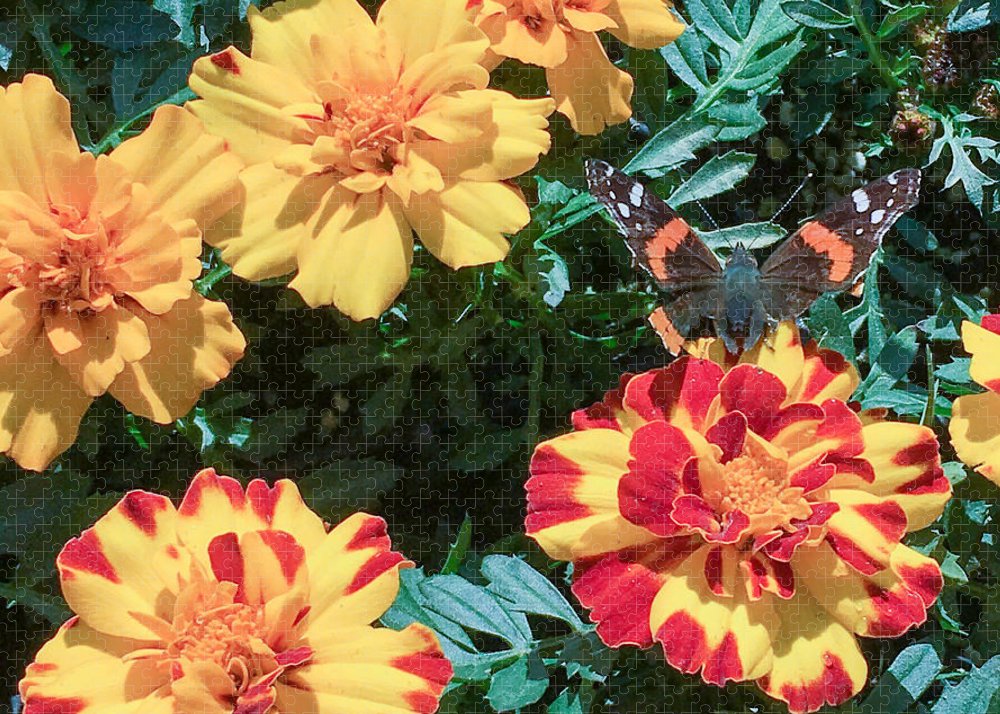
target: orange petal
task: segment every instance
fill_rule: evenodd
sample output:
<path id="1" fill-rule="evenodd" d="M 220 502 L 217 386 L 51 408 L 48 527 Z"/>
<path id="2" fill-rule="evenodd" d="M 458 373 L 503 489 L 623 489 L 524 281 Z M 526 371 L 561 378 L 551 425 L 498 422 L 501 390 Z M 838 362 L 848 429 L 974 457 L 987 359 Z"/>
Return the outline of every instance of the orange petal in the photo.
<path id="1" fill-rule="evenodd" d="M 176 705 L 176 711 L 193 712 L 200 714 L 234 714 L 233 702 L 237 693 L 233 681 L 224 669 L 215 662 L 179 660 L 173 675 L 178 675 L 171 685 L 171 689 Z"/>
<path id="2" fill-rule="evenodd" d="M 0 191 L 20 191 L 30 196 L 40 205 L 48 205 L 49 189 L 57 186 L 61 181 L 60 175 L 54 170 L 53 161 L 58 154 L 79 154 L 79 146 L 71 128 L 70 103 L 56 90 L 50 78 L 37 74 L 27 74 L 21 81 L 0 89 Z"/>
<path id="3" fill-rule="evenodd" d="M 626 121 L 632 114 L 630 103 L 634 83 L 630 75 L 620 70 L 610 62 L 600 41 L 595 34 L 574 32 L 570 37 L 567 61 L 555 67 L 546 70 L 548 85 L 558 111 L 566 116 L 575 130 L 583 135 L 597 135 L 606 127 Z"/>
<path id="4" fill-rule="evenodd" d="M 611 0 L 610 4 L 602 11 L 614 20 L 617 26 L 609 30 L 614 36 L 627 45 L 644 49 L 655 49 L 672 42 L 684 31 L 685 27 L 670 11 L 672 4 L 663 0 Z"/>
<path id="5" fill-rule="evenodd" d="M 109 158 L 125 168 L 133 180 L 148 187 L 157 211 L 173 224 L 192 218 L 200 228 L 208 225 L 228 211 L 242 199 L 242 190 L 238 181 L 238 173 L 243 163 L 227 149 L 225 140 L 208 134 L 200 121 L 189 112 L 179 106 L 164 106 L 157 109 L 148 128 L 138 135 L 126 141 L 113 151 Z"/>
<path id="6" fill-rule="evenodd" d="M 39 331 L 34 339 L 20 341 L 11 352 L 0 358 L 0 448 L 25 469 L 40 471 L 75 441 L 80 421 L 92 401 L 71 376 L 55 359 L 44 335 Z"/>
<path id="7" fill-rule="evenodd" d="M 124 656 L 144 646 L 143 642 L 116 637 L 94 630 L 74 617 L 59 629 L 55 636 L 44 645 L 28 668 L 19 686 L 25 713 L 70 712 L 77 714 L 104 714 L 115 711 L 141 711 L 145 714 L 173 714 L 175 710 L 168 675 L 152 660 L 123 660 Z"/>
<path id="8" fill-rule="evenodd" d="M 150 351 L 149 335 L 144 321 L 125 308 L 113 304 L 106 309 L 91 315 L 83 315 L 79 313 L 53 312 L 45 316 L 45 327 L 57 360 L 81 386 L 86 393 L 93 397 L 103 394 L 128 363 L 143 359 Z"/>
<path id="9" fill-rule="evenodd" d="M 162 423 L 168 423 L 190 411 L 202 393 L 229 374 L 234 363 L 242 357 L 246 344 L 245 338 L 233 322 L 228 308 L 224 303 L 209 301 L 194 293 L 190 298 L 177 302 L 170 311 L 162 315 L 143 314 L 142 318 L 147 327 L 151 349 L 143 359 L 129 363 L 110 386 L 109 392 L 130 411 Z"/>

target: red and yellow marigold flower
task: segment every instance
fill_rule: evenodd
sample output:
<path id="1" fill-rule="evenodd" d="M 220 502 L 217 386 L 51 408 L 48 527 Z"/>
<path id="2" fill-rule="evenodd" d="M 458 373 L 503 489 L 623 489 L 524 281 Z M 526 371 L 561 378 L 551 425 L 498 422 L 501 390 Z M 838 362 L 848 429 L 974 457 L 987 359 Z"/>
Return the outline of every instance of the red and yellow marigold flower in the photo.
<path id="1" fill-rule="evenodd" d="M 239 159 L 225 150 L 224 141 L 206 134 L 197 119 L 179 107 L 160 107 L 147 130 L 103 157 L 81 152 L 70 125 L 70 104 L 45 76 L 27 75 L 22 82 L 0 89 L 0 449 L 24 468 L 41 470 L 75 441 L 80 420 L 94 398 L 108 391 L 132 412 L 165 424 L 190 411 L 200 394 L 229 373 L 246 344 L 224 303 L 206 300 L 193 290 L 193 280 L 200 274 L 201 230 L 237 205 L 243 193 L 238 181 Z"/>
<path id="2" fill-rule="evenodd" d="M 503 260 L 510 246 L 503 235 L 519 231 L 530 219 L 522 193 L 506 181 L 530 169 L 549 146 L 546 117 L 554 109 L 551 99 L 524 100 L 486 88 L 489 76 L 481 64 L 489 40 L 467 18 L 463 0 L 385 0 L 374 22 L 354 0 L 289 0 L 248 14 L 254 43 L 249 57 L 232 48 L 195 62 L 189 86 L 202 98 L 188 107 L 249 163 L 241 178 L 252 200 L 227 226 L 206 236 L 239 276 L 256 281 L 297 272 L 290 284 L 311 307 L 332 304 L 355 320 L 379 316 L 409 281 L 414 231 L 426 249 L 453 269 Z"/>
<path id="3" fill-rule="evenodd" d="M 1000 314 L 985 315 L 980 325 L 965 321 L 962 326 L 962 338 L 965 349 L 972 355 L 970 373 L 973 380 L 988 390 L 982 393 L 962 396 L 955 400 L 949 428 L 953 445 L 959 458 L 995 484 L 1000 485 Z"/>
<path id="4" fill-rule="evenodd" d="M 634 86 L 633 77 L 619 69 L 609 60 L 597 32 L 605 29 L 623 43 L 637 48 L 654 49 L 675 41 L 685 26 L 670 13 L 672 5 L 664 0 L 468 0 L 468 6 L 477 19 L 477 24 L 490 36 L 492 53 L 501 58 L 508 57 L 545 68 L 548 85 L 558 111 L 566 116 L 575 130 L 583 134 L 598 134 L 608 125 L 621 123 L 631 116 L 631 98 Z"/>
<path id="5" fill-rule="evenodd" d="M 25 714 L 105 714 L 112 712 L 215 714 L 320 713 L 397 714 L 434 712 L 453 671 L 432 631 L 417 623 L 399 631 L 371 626 L 392 604 L 399 587 L 399 570 L 413 564 L 391 550 L 384 520 L 358 512 L 330 530 L 304 503 L 293 481 L 281 480 L 272 487 L 257 479 L 244 490 L 238 482 L 207 469 L 195 477 L 178 509 L 166 497 L 141 491 L 130 492 L 92 528 L 65 545 L 57 561 L 64 596 L 75 614 L 40 651 L 20 685 Z"/>
<path id="6" fill-rule="evenodd" d="M 574 561 L 574 593 L 590 611 L 600 637 L 611 646 L 662 644 L 668 664 L 721 686 L 728 681 L 755 680 L 767 694 L 785 701 L 792 712 L 807 712 L 848 699 L 863 687 L 868 668 L 854 636 L 895 637 L 923 622 L 943 583 L 937 563 L 900 543 L 906 533 L 929 525 L 941 512 L 950 495 L 934 432 L 922 426 L 878 420 L 874 415 L 856 412 L 847 402 L 858 383 L 857 371 L 838 354 L 800 343 L 796 329 L 786 322 L 770 337 L 773 346 L 760 345 L 733 363 L 717 341 L 660 369 L 625 377 L 600 403 L 572 415 L 575 431 L 540 444 L 532 457 L 526 530 L 553 558 Z"/>

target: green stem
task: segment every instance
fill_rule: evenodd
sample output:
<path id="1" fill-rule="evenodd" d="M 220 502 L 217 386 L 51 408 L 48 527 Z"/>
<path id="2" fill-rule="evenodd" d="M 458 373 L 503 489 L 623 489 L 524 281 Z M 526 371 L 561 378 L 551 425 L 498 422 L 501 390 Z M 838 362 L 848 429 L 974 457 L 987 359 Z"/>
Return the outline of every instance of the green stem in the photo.
<path id="1" fill-rule="evenodd" d="M 879 41 L 872 32 L 863 15 L 859 0 L 847 0 L 852 20 L 860 35 L 873 65 L 889 88 L 894 90 L 900 88 L 900 83 L 889 67 L 888 63 L 879 46 Z"/>
<path id="2" fill-rule="evenodd" d="M 179 105 L 197 97 L 188 87 L 184 87 L 168 97 L 156 103 L 134 115 L 116 123 L 97 143 L 88 149 L 92 154 L 101 155 L 121 142 L 121 134 L 143 119 L 150 115 L 161 106 L 169 104 Z"/>

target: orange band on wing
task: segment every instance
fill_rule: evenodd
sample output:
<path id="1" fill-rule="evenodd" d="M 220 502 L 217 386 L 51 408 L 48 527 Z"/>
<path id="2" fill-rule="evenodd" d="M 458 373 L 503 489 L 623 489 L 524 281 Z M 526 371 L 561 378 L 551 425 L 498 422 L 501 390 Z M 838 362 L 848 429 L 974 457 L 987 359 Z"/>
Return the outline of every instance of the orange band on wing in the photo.
<path id="1" fill-rule="evenodd" d="M 807 246 L 820 253 L 827 255 L 831 261 L 830 271 L 827 279 L 831 282 L 842 282 L 850 277 L 855 253 L 853 246 L 841 237 L 818 222 L 811 222 L 802 227 L 800 234 Z"/>
<path id="2" fill-rule="evenodd" d="M 646 245 L 649 266 L 654 276 L 661 280 L 666 280 L 670 277 L 663 258 L 675 252 L 691 230 L 685 221 L 679 218 L 674 218 L 658 229 Z"/>

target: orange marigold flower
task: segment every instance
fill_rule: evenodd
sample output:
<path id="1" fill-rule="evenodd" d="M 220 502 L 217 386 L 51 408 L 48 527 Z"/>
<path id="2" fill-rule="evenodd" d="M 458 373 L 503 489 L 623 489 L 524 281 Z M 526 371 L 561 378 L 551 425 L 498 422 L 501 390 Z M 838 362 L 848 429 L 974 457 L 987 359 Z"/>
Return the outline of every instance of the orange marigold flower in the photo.
<path id="1" fill-rule="evenodd" d="M 602 402 L 572 415 L 575 431 L 539 444 L 529 466 L 527 532 L 554 558 L 574 561 L 574 593 L 590 611 L 600 637 L 611 646 L 661 644 L 670 665 L 720 686 L 729 681 L 755 680 L 767 694 L 785 701 L 792 712 L 807 712 L 844 701 L 863 688 L 868 670 L 855 636 L 895 637 L 922 623 L 943 582 L 937 563 L 900 543 L 907 532 L 925 527 L 940 514 L 952 490 L 942 470 L 935 434 L 921 425 L 881 421 L 871 414 L 859 415 L 846 403 L 859 382 L 856 370 L 837 353 L 802 344 L 793 325 L 784 322 L 771 336 L 772 347 L 761 344 L 734 363 L 717 340 L 702 347 L 703 358 L 688 355 L 661 369 L 624 377 Z"/>
<path id="2" fill-rule="evenodd" d="M 224 303 L 205 300 L 193 290 L 193 279 L 200 275 L 201 229 L 237 205 L 243 193 L 238 181 L 239 159 L 225 150 L 224 142 L 205 133 L 198 120 L 178 106 L 160 107 L 147 130 L 103 157 L 81 152 L 70 125 L 70 104 L 45 76 L 31 75 L 0 90 L 0 394 L 0 448 L 24 468 L 42 470 L 75 440 L 80 420 L 94 398 L 108 391 L 132 412 L 166 424 L 189 411 L 201 393 L 227 375 L 247 344 Z"/>
<path id="3" fill-rule="evenodd" d="M 501 57 L 510 57 L 545 68 L 548 85 L 558 111 L 566 116 L 575 130 L 582 134 L 598 134 L 608 125 L 618 124 L 628 119 L 632 113 L 630 104 L 634 86 L 633 78 L 610 62 L 596 31 L 607 30 L 623 43 L 637 48 L 654 49 L 674 41 L 684 31 L 684 26 L 670 11 L 672 4 L 664 0 L 468 0 L 468 7 L 475 15 L 477 23 L 490 37 L 492 52 Z"/>
<path id="4" fill-rule="evenodd" d="M 238 482 L 207 469 L 196 475 L 178 509 L 166 497 L 141 491 L 130 492 L 91 528 L 65 545 L 57 560 L 64 596 L 75 614 L 39 652 L 20 684 L 25 714 L 104 714 L 108 712 L 247 714 L 286 712 L 429 713 L 437 710 L 439 697 L 453 672 L 432 631 L 417 623 L 399 631 L 371 626 L 390 606 L 399 590 L 399 569 L 413 565 L 391 549 L 384 520 L 358 512 L 330 530 L 304 503 L 294 483 L 284 479 L 269 488 L 263 480 L 252 481 L 245 491 Z"/>
<path id="5" fill-rule="evenodd" d="M 546 117 L 553 109 L 552 99 L 524 100 L 486 88 L 490 76 L 480 64 L 489 41 L 467 18 L 463 0 L 385 0 L 374 22 L 354 0 L 289 0 L 248 14 L 253 38 L 250 58 L 233 48 L 195 62 L 189 86 L 203 98 L 188 105 L 213 132 L 225 137 L 250 166 L 240 176 L 252 199 L 233 224 L 206 236 L 239 276 L 256 281 L 298 272 L 290 284 L 311 307 L 332 304 L 355 320 L 376 317 L 390 305 L 409 279 L 414 232 L 433 255 L 453 269 L 503 260 L 510 246 L 503 235 L 517 232 L 530 221 L 527 205 L 517 188 L 504 182 L 532 168 L 549 146 Z"/>
<path id="6" fill-rule="evenodd" d="M 984 393 L 962 396 L 955 400 L 949 428 L 953 445 L 959 458 L 995 484 L 1000 485 L 1000 314 L 984 315 L 980 326 L 966 321 L 962 326 L 962 338 L 964 347 L 972 355 L 970 374 L 973 380 L 987 389 Z"/>

